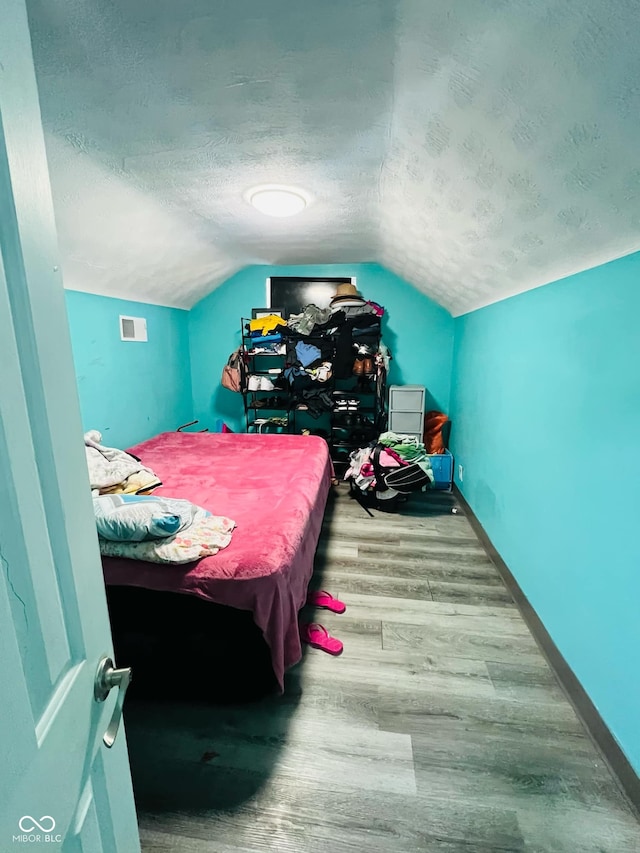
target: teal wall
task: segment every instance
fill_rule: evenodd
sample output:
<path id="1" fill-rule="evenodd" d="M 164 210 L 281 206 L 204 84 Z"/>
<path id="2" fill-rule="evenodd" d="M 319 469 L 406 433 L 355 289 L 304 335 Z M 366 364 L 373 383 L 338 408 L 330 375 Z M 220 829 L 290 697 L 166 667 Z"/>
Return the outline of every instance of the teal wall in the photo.
<path id="1" fill-rule="evenodd" d="M 344 265 L 282 266 L 253 266 L 244 269 L 232 277 L 192 309 L 189 314 L 194 415 L 210 428 L 214 427 L 216 419 L 221 418 L 234 428 L 240 428 L 243 421 L 241 396 L 220 387 L 220 375 L 229 355 L 240 344 L 240 317 L 250 315 L 251 308 L 265 306 L 266 280 L 268 276 L 357 276 L 357 288 L 364 296 L 385 306 L 386 312 L 383 322 L 383 340 L 393 354 L 389 382 L 399 384 L 425 384 L 429 392 L 428 406 L 448 412 L 449 402 L 454 322 L 450 314 L 406 282 L 377 264 L 350 264 Z"/>
<path id="2" fill-rule="evenodd" d="M 171 430 L 192 419 L 192 397 L 191 392 L 187 311 L 127 301 L 67 290 L 65 293 L 84 430 L 94 428 L 102 432 L 104 444 L 124 448 L 163 431 Z M 119 314 L 147 318 L 148 342 L 125 342 L 120 340 Z"/>
<path id="3" fill-rule="evenodd" d="M 635 768 L 640 772 L 640 549 L 638 531 L 640 517 L 640 255 L 632 255 L 458 318 L 452 383 L 453 415 L 452 444 L 457 463 L 464 465 L 464 495 L 550 633 Z"/>

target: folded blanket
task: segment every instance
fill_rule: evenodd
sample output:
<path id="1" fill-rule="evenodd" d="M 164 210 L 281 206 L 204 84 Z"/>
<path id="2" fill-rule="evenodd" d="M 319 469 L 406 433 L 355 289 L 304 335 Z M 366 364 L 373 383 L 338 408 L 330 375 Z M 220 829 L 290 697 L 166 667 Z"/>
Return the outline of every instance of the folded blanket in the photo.
<path id="1" fill-rule="evenodd" d="M 235 522 L 229 518 L 210 515 L 196 521 L 183 531 L 176 535 L 161 539 L 137 542 L 110 541 L 99 536 L 100 551 L 103 556 L 118 557 L 155 563 L 176 564 L 190 563 L 204 557 L 215 555 L 218 551 L 228 546 L 231 540 Z"/>
<path id="2" fill-rule="evenodd" d="M 134 493 L 145 492 L 162 484 L 153 471 L 125 451 L 101 445 L 102 435 L 96 430 L 91 430 L 84 435 L 86 457 L 89 474 L 91 489 L 103 493 Z"/>
<path id="3" fill-rule="evenodd" d="M 381 434 L 378 439 L 379 442 L 399 455 L 403 461 L 418 464 L 432 483 L 434 480 L 431 463 L 426 452 L 424 444 L 414 436 L 410 435 L 398 434 L 391 431 L 388 431 Z"/>

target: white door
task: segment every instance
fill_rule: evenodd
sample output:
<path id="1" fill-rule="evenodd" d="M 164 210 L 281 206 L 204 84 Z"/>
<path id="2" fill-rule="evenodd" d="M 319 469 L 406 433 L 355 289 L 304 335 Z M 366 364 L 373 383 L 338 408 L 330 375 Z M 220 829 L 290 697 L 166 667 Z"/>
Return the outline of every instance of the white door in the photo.
<path id="1" fill-rule="evenodd" d="M 0 0 L 0 679 L 0 851 L 38 849 L 103 853 L 135 853 L 140 850 L 124 732 L 121 728 L 111 749 L 102 740 L 113 712 L 118 689 L 100 703 L 94 697 L 94 680 L 100 658 L 113 653 L 82 441 L 82 433 L 56 241 L 49 182 L 24 0 Z"/>

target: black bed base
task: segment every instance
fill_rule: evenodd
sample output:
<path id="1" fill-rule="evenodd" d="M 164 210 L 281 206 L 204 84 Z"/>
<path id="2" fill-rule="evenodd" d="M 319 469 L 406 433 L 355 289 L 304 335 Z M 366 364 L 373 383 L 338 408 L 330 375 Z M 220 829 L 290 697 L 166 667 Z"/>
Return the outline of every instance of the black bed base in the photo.
<path id="1" fill-rule="evenodd" d="M 132 666 L 131 695 L 143 698 L 190 699 L 218 702 L 239 702 L 256 700 L 277 689 L 268 647 L 250 612 L 208 602 L 191 595 L 155 591 L 129 586 L 107 586 L 107 595 L 117 666 Z"/>

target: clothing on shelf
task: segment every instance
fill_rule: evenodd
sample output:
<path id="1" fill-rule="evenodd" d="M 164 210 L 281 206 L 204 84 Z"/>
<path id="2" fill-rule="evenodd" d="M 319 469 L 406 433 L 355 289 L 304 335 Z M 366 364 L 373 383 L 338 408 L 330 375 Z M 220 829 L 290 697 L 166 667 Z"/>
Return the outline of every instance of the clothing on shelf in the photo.
<path id="1" fill-rule="evenodd" d="M 272 428 L 273 424 L 265 425 L 264 410 L 273 407 L 274 398 L 263 396 L 259 392 L 274 390 L 279 392 L 278 410 L 287 412 L 287 431 L 297 433 L 309 426 L 308 419 L 326 418 L 312 431 L 318 434 L 323 430 L 330 447 L 333 464 L 347 464 L 349 453 L 361 443 L 366 443 L 386 427 L 386 374 L 383 361 L 378 359 L 380 340 L 380 319 L 385 310 L 376 303 L 368 304 L 360 294 L 353 298 L 352 285 L 342 291 L 330 309 L 321 309 L 312 303 L 288 319 L 286 324 L 265 325 L 242 319 L 241 324 L 244 352 L 248 362 L 250 377 L 244 385 L 243 393 L 247 430 Z"/>
<path id="2" fill-rule="evenodd" d="M 344 302 L 339 305 L 339 310 L 344 312 L 346 320 L 369 315 L 372 315 L 379 318 L 379 316 L 375 308 L 371 305 L 363 301 L 363 302 L 356 304 L 351 304 Z"/>
<path id="3" fill-rule="evenodd" d="M 332 316 L 332 312 L 330 308 L 322 309 L 313 304 L 309 304 L 304 309 L 302 313 L 291 315 L 287 322 L 288 327 L 299 334 L 305 335 L 309 335 L 317 326 L 325 324 Z"/>
<path id="4" fill-rule="evenodd" d="M 387 374 L 390 366 L 391 354 L 388 348 L 383 341 L 380 341 L 378 352 L 376 355 L 376 362 L 379 366 L 381 363 L 384 368 Z"/>
<path id="5" fill-rule="evenodd" d="M 311 344 L 299 341 L 296 344 L 295 349 L 297 357 L 301 365 L 305 368 L 309 366 L 322 357 L 321 349 Z"/>
<path id="6" fill-rule="evenodd" d="M 276 330 L 280 326 L 286 326 L 287 324 L 283 318 L 274 314 L 270 314 L 259 318 L 252 319 L 249 323 L 249 328 L 251 333 L 257 333 L 263 336 L 265 336 Z"/>
<path id="7" fill-rule="evenodd" d="M 332 366 L 330 362 L 322 362 L 317 368 L 306 368 L 306 373 L 315 381 L 322 382 L 326 382 L 332 377 Z"/>
<path id="8" fill-rule="evenodd" d="M 259 332 L 255 333 L 250 333 L 253 348 L 256 344 L 260 345 L 270 343 L 280 343 L 282 340 L 282 334 L 278 332 L 266 335 L 263 335 Z"/>
<path id="9" fill-rule="evenodd" d="M 381 317 L 384 315 L 385 311 L 384 307 L 373 301 L 368 300 L 366 304 L 371 307 L 377 316 Z"/>
<path id="10" fill-rule="evenodd" d="M 256 355 L 284 355 L 286 351 L 286 346 L 283 342 L 279 344 L 275 343 L 267 344 L 261 346 L 254 346 L 250 349 L 247 350 L 247 355 L 251 356 Z"/>
<path id="11" fill-rule="evenodd" d="M 327 391 L 323 390 L 318 390 L 314 388 L 302 391 L 298 398 L 302 401 L 299 405 L 300 409 L 308 410 L 309 414 L 315 418 L 326 412 L 330 412 L 333 407 L 333 399 Z"/>

